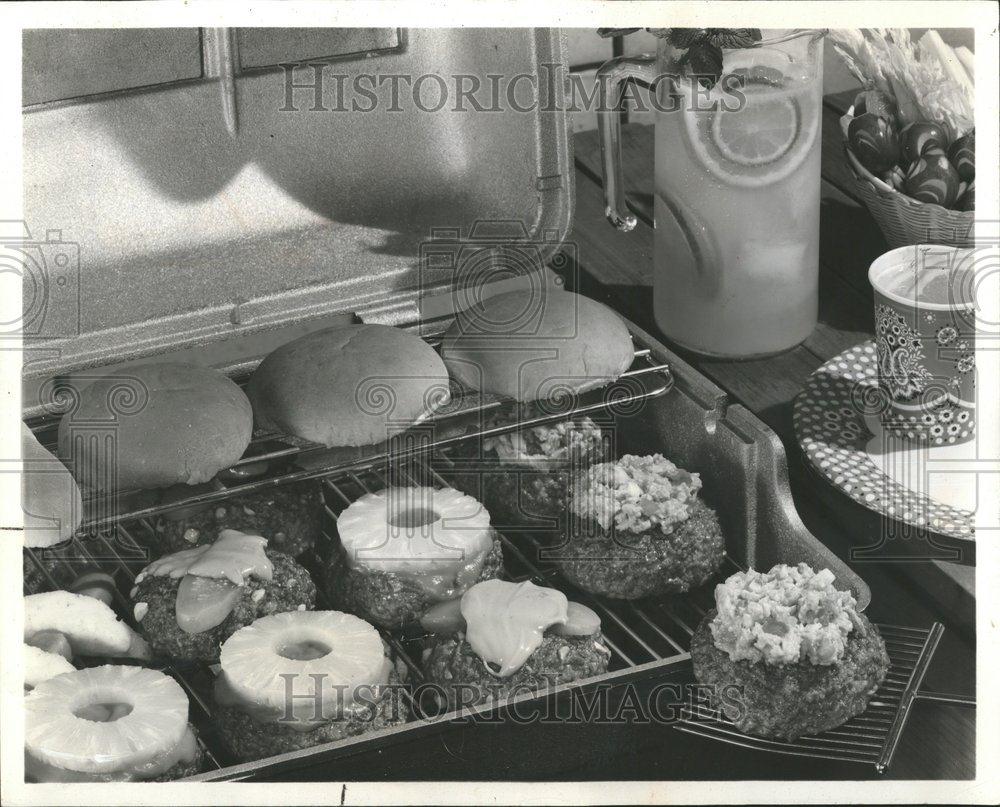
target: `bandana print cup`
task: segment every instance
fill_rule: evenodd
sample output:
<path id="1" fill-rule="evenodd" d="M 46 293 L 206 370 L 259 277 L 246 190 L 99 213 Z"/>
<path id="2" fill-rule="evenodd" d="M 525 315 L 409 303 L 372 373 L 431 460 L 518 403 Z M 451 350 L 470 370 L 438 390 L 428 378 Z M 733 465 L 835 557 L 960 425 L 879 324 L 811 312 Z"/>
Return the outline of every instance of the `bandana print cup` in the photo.
<path id="1" fill-rule="evenodd" d="M 869 279 L 874 289 L 876 342 L 879 386 L 883 395 L 882 425 L 911 440 L 937 445 L 961 443 L 973 439 L 975 427 L 975 272 L 978 259 L 984 257 L 984 251 L 927 245 L 897 248 L 879 257 L 869 269 Z"/>

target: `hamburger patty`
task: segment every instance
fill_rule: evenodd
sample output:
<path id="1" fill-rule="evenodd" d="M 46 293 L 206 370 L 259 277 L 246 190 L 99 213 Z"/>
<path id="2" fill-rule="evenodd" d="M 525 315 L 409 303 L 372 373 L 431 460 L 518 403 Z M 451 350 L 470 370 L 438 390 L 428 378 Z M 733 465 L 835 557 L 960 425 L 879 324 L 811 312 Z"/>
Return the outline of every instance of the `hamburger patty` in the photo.
<path id="1" fill-rule="evenodd" d="M 66 771 L 61 778 L 43 780 L 47 782 L 86 783 L 143 782 L 170 782 L 200 773 L 204 767 L 204 754 L 199 746 L 195 759 L 188 761 L 181 760 L 155 777 L 141 780 L 133 775 L 125 775 L 118 773 L 96 774 L 85 774 Z M 26 782 L 36 781 L 30 774 L 26 774 Z"/>
<path id="2" fill-rule="evenodd" d="M 606 673 L 611 655 L 600 634 L 578 637 L 559 636 L 550 632 L 545 634 L 541 644 L 515 673 L 505 678 L 498 677 L 489 670 L 484 662 L 462 635 L 435 639 L 424 653 L 423 667 L 426 681 L 440 686 L 445 691 L 448 709 L 479 704 Z"/>
<path id="3" fill-rule="evenodd" d="M 492 523 L 501 529 L 510 526 L 530 526 L 537 529 L 540 537 L 548 533 L 557 535 L 564 523 L 563 516 L 566 510 L 570 477 L 569 463 L 552 463 L 550 468 L 542 469 L 536 466 L 498 460 L 495 453 L 491 453 L 478 461 L 475 470 L 465 470 L 451 474 L 450 480 L 456 488 L 482 502 L 490 514 Z M 453 452 L 457 458 L 471 459 L 477 450 L 463 445 Z"/>
<path id="4" fill-rule="evenodd" d="M 136 604 L 145 603 L 149 608 L 138 624 L 141 633 L 151 646 L 155 654 L 178 660 L 218 661 L 221 643 L 240 628 L 250 624 L 259 617 L 298 609 L 303 604 L 307 610 L 315 606 L 316 588 L 307 571 L 292 558 L 282 553 L 264 550 L 273 567 L 273 577 L 269 582 L 249 577 L 232 612 L 217 627 L 195 634 L 186 633 L 178 626 L 175 614 L 176 597 L 181 578 L 173 578 L 166 576 L 146 576 L 136 585 L 132 599 Z"/>
<path id="5" fill-rule="evenodd" d="M 214 714 L 220 731 L 236 756 L 244 762 L 340 740 L 407 721 L 408 712 L 402 696 L 400 680 L 395 671 L 391 671 L 388 680 L 389 686 L 372 705 L 363 705 L 346 718 L 327 722 L 312 731 L 302 732 L 276 722 L 264 723 L 256 721 L 245 712 L 233 706 L 218 707 Z"/>
<path id="6" fill-rule="evenodd" d="M 484 503 L 495 527 L 524 526 L 549 533 L 553 541 L 565 533 L 565 520 L 572 474 L 594 463 L 606 461 L 607 447 L 602 438 L 602 429 L 588 417 L 578 422 L 568 421 L 535 427 L 482 440 L 471 439 L 458 444 L 450 454 L 462 470 L 452 474 L 455 486 Z M 487 427 L 513 425 L 517 415 L 493 416 L 487 423 Z M 532 418 L 545 413 L 538 406 L 527 405 L 522 407 L 521 417 Z"/>
<path id="7" fill-rule="evenodd" d="M 414 621 L 430 606 L 438 602 L 414 582 L 398 574 L 362 568 L 352 568 L 347 562 L 345 554 L 338 542 L 323 573 L 325 591 L 334 607 L 357 615 L 374 624 L 389 628 L 397 628 Z M 494 533 L 493 544 L 486 556 L 477 582 L 498 577 L 503 573 L 502 547 L 499 538 Z"/>
<path id="8" fill-rule="evenodd" d="M 199 746 L 198 753 L 196 757 L 193 761 L 189 762 L 180 761 L 159 776 L 147 781 L 158 782 L 167 782 L 195 775 L 201 772 L 204 766 L 204 754 Z"/>
<path id="9" fill-rule="evenodd" d="M 687 591 L 704 583 L 718 570 L 723 560 L 725 543 L 716 513 L 698 498 L 691 506 L 691 516 L 666 536 L 658 531 L 648 531 L 638 535 L 605 533 L 594 521 L 589 522 L 588 534 L 575 534 L 555 559 L 565 577 L 575 585 L 585 590 L 620 599 L 636 599 L 659 594 Z"/>
<path id="10" fill-rule="evenodd" d="M 713 608 L 705 617 L 692 637 L 691 655 L 695 676 L 699 683 L 717 689 L 732 684 L 741 689 L 728 700 L 740 703 L 742 714 L 728 714 L 739 729 L 747 733 L 773 739 L 792 740 L 804 735 L 815 734 L 838 726 L 866 709 L 870 698 L 884 679 L 889 663 L 884 643 L 878 631 L 862 613 L 855 616 L 853 630 L 848 634 L 844 655 L 837 663 L 818 666 L 805 659 L 794 664 L 751 663 L 745 659 L 734 663 L 726 652 L 716 647 L 709 625 L 717 613 Z M 712 697 L 713 705 L 720 706 L 727 698 L 723 692 L 720 697 Z"/>
<path id="11" fill-rule="evenodd" d="M 198 774 L 204 770 L 205 764 L 205 754 L 200 744 L 198 743 L 195 758 L 190 761 L 180 760 L 157 776 L 149 779 L 127 779 L 117 778 L 112 774 L 89 779 L 87 781 L 107 782 L 122 781 L 168 782 Z"/>
<path id="12" fill-rule="evenodd" d="M 226 500 L 179 520 L 158 519 L 155 530 L 161 550 L 165 553 L 173 552 L 213 542 L 222 529 L 231 529 L 266 538 L 270 549 L 296 557 L 311 548 L 321 534 L 323 507 L 319 484 L 313 480 L 304 483 L 280 486 Z"/>

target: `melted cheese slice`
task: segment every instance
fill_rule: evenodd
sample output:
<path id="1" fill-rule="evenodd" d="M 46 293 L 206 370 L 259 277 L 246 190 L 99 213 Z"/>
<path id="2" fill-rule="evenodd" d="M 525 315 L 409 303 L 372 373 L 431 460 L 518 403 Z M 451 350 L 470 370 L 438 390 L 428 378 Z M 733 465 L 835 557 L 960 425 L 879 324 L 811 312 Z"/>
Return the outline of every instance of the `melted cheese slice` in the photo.
<path id="1" fill-rule="evenodd" d="M 494 673 L 501 677 L 508 677 L 516 672 L 542 643 L 544 631 L 554 624 L 565 624 L 568 619 L 568 601 L 564 594 L 554 589 L 539 587 L 529 581 L 514 583 L 494 579 L 474 585 L 462 596 L 461 611 L 467 625 L 466 639 L 474 651 L 485 662 L 500 668 Z"/>
<path id="2" fill-rule="evenodd" d="M 248 577 L 252 576 L 269 582 L 273 577 L 273 566 L 264 551 L 268 540 L 260 536 L 250 535 L 234 530 L 222 530 L 214 543 L 170 554 L 151 563 L 136 578 L 137 583 L 147 576 L 168 576 L 172 578 L 182 578 L 176 595 L 175 614 L 178 625 L 185 632 L 195 634 L 214 628 L 225 620 L 235 607 Z"/>
<path id="3" fill-rule="evenodd" d="M 250 575 L 262 580 L 271 580 L 273 576 L 273 567 L 264 550 L 268 540 L 260 536 L 250 535 L 234 530 L 222 530 L 214 543 L 166 555 L 150 564 L 137 576 L 137 583 L 146 576 L 167 576 L 175 578 L 191 575 L 203 577 L 226 579 L 238 586 L 244 585 L 246 578 Z"/>

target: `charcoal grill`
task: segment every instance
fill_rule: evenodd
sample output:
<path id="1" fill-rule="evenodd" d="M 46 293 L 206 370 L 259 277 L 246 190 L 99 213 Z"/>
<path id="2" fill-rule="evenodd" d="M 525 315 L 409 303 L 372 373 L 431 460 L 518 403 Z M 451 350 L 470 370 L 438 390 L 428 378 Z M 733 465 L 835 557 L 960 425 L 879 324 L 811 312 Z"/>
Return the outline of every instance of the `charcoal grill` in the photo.
<path id="1" fill-rule="evenodd" d="M 80 532 L 68 547 L 48 551 L 55 562 L 26 549 L 26 563 L 33 563 L 50 588 L 65 587 L 79 574 L 95 567 L 112 575 L 117 584 L 114 607 L 125 620 L 133 621 L 128 594 L 135 576 L 150 559 L 155 514 L 307 479 L 320 479 L 326 511 L 325 541 L 333 541 L 337 515 L 352 501 L 389 483 L 448 485 L 452 475 L 468 466 L 451 456 L 458 443 L 527 426 L 590 415 L 613 416 L 623 452 L 639 439 L 644 451 L 660 450 L 683 466 L 702 472 L 707 498 L 718 508 L 727 536 L 727 559 L 718 577 L 691 593 L 626 603 L 574 589 L 545 558 L 544 543 L 529 531 L 501 535 L 509 579 L 558 587 L 598 612 L 612 657 L 607 674 L 542 693 L 511 699 L 512 704 L 554 696 L 567 689 L 592 687 L 691 667 L 688 650 L 692 633 L 711 605 L 714 584 L 739 569 L 800 560 L 832 569 L 841 585 L 851 588 L 863 607 L 870 597 L 865 584 L 805 530 L 790 507 L 783 474 L 783 457 L 770 432 L 742 407 L 728 405 L 725 396 L 675 356 L 632 325 L 636 349 L 634 364 L 621 382 L 593 393 L 523 421 L 497 425 L 487 418 L 505 404 L 458 389 L 453 405 L 424 430 L 425 440 L 402 440 L 373 449 L 368 456 L 346 460 L 340 455 L 276 433 L 258 433 L 240 464 L 269 460 L 272 466 L 259 478 L 226 485 L 182 499 L 118 512 Z M 744 736 L 717 715 L 691 705 L 675 728 L 750 748 L 887 766 L 942 630 L 937 624 L 930 631 L 890 626 L 883 627 L 893 663 L 889 676 L 867 712 L 839 729 L 794 744 L 769 742 Z M 211 768 L 194 780 L 266 779 L 270 775 L 375 750 L 455 721 L 457 712 L 440 713 L 408 695 L 410 722 L 339 742 L 238 765 L 213 724 L 211 691 L 214 669 L 205 664 L 172 664 L 162 668 L 182 684 L 191 698 L 191 715 Z M 421 681 L 419 628 L 383 634 L 393 653 L 406 668 L 408 686 L 416 689 Z M 54 420 L 40 418 L 33 424 L 41 441 L 52 443 Z M 735 500 L 719 494 L 731 484 L 741 485 Z M 462 713 L 470 716 L 495 707 L 485 705 Z M 309 463 L 312 467 L 297 470 L 293 462 Z"/>

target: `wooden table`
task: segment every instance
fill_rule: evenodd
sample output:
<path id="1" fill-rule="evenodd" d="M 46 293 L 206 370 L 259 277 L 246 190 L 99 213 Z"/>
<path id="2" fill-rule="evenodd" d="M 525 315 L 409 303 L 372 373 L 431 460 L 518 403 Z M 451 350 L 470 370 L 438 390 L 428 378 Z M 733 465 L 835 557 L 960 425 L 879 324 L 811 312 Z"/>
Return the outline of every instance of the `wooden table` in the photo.
<path id="1" fill-rule="evenodd" d="M 854 194 L 852 178 L 841 149 L 841 136 L 837 119 L 850 102 L 850 96 L 829 96 L 824 104 L 819 326 L 801 346 L 775 357 L 750 361 L 705 360 L 679 349 L 659 333 L 652 316 L 653 231 L 652 226 L 653 128 L 629 123 L 623 131 L 623 162 L 630 202 L 641 222 L 631 234 L 616 232 L 605 220 L 597 132 L 582 132 L 575 137 L 577 187 L 575 229 L 568 240 L 578 252 L 578 290 L 603 300 L 664 341 L 739 402 L 751 409 L 781 437 L 788 453 L 793 494 L 801 516 L 813 533 L 855 568 L 872 588 L 873 600 L 868 612 L 874 621 L 925 627 L 937 619 L 947 628 L 924 689 L 965 694 L 975 692 L 974 568 L 935 561 L 907 562 L 877 558 L 852 562 L 851 549 L 875 543 L 883 524 L 880 519 L 835 490 L 806 464 L 795 440 L 792 425 L 792 402 L 810 374 L 828 358 L 872 336 L 872 298 L 865 274 L 872 259 L 888 249 L 876 225 Z M 888 776 L 895 778 L 966 778 L 974 776 L 975 709 L 932 702 L 917 702 Z M 862 766 L 806 767 L 788 758 L 705 743 L 705 754 L 749 757 L 760 777 L 843 776 L 875 776 Z M 663 775 L 654 746 L 631 755 L 626 763 L 638 777 Z"/>

